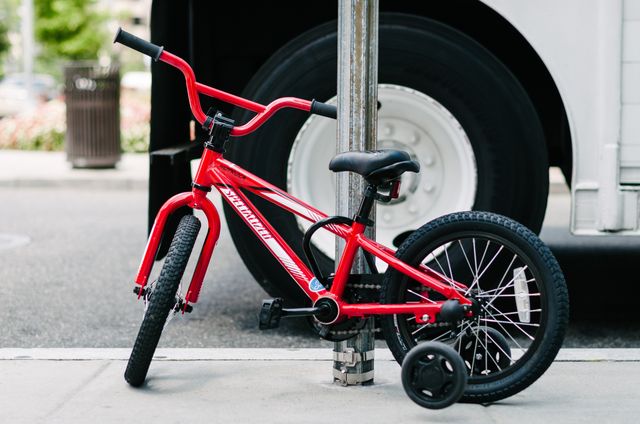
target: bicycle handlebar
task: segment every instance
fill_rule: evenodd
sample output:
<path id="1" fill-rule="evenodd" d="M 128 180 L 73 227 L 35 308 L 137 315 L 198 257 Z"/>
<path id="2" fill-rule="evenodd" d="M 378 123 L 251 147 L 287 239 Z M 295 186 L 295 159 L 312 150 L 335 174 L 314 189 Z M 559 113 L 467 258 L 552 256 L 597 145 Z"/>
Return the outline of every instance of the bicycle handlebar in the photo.
<path id="1" fill-rule="evenodd" d="M 286 97 L 274 100 L 266 106 L 197 82 L 193 70 L 188 63 L 179 57 L 164 50 L 162 46 L 158 46 L 137 37 L 119 28 L 113 43 L 119 43 L 152 57 L 155 61 L 159 60 L 179 69 L 184 74 L 191 111 L 198 122 L 204 126 L 208 116 L 202 111 L 198 94 L 203 94 L 251 111 L 257 114 L 245 125 L 233 127 L 230 136 L 240 136 L 248 134 L 254 131 L 270 118 L 278 110 L 284 108 L 293 108 L 335 119 L 337 115 L 337 107 L 314 100 L 310 101 L 292 97 Z"/>
<path id="2" fill-rule="evenodd" d="M 114 43 L 120 43 L 144 54 L 149 56 L 155 60 L 153 61 L 158 61 L 163 51 L 163 46 L 158 46 L 123 30 L 122 28 L 119 28 L 114 39 Z"/>
<path id="3" fill-rule="evenodd" d="M 333 119 L 337 119 L 337 106 L 328 104 L 317 101 L 315 99 L 311 101 L 310 113 L 328 117 Z"/>

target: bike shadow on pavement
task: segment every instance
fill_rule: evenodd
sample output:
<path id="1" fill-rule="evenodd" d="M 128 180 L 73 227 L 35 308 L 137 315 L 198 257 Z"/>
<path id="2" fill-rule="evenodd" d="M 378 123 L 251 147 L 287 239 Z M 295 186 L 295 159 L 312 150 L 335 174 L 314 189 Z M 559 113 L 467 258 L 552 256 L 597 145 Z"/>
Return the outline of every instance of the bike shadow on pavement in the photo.
<path id="1" fill-rule="evenodd" d="M 132 391 L 149 394 L 173 394 L 193 392 L 201 392 L 215 380 L 224 378 L 220 374 L 212 369 L 207 369 L 202 366 L 193 367 L 193 363 L 203 363 L 200 361 L 188 361 L 180 363 L 176 361 L 159 361 L 156 363 L 152 363 L 151 368 L 143 385 L 136 388 L 129 386 Z M 127 384 L 123 379 L 122 384 Z"/>

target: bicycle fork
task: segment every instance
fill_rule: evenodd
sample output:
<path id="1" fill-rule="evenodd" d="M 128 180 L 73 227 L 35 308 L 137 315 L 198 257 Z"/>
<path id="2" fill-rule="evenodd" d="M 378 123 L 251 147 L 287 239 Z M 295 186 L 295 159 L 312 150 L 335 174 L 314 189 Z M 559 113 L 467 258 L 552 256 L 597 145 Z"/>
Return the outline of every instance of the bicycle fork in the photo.
<path id="1" fill-rule="evenodd" d="M 186 192 L 175 195 L 165 202 L 159 211 L 154 222 L 145 250 L 144 255 L 134 282 L 141 287 L 137 289 L 138 297 L 142 296 L 144 287 L 146 286 L 168 217 L 178 209 L 182 207 L 187 206 L 204 212 L 207 218 L 208 232 L 200 253 L 182 308 L 186 310 L 189 303 L 197 302 L 205 274 L 207 269 L 214 249 L 219 237 L 221 224 L 219 215 L 214 205 L 206 196 L 206 192 L 198 188 L 194 188 L 191 192 Z"/>

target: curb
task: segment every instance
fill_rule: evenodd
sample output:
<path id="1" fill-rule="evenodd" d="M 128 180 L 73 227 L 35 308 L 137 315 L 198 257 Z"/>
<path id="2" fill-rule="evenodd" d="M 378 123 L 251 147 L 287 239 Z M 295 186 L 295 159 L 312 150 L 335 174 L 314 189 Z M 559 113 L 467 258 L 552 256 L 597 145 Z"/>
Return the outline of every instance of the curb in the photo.
<path id="1" fill-rule="evenodd" d="M 153 360 L 164 361 L 315 361 L 332 362 L 332 350 L 328 348 L 302 348 L 298 349 L 282 348 L 161 348 L 156 351 Z M 0 348 L 0 361 L 22 360 L 47 361 L 91 361 L 112 360 L 121 361 L 128 360 L 131 348 Z M 554 362 L 640 362 L 640 348 L 603 348 L 599 349 L 565 348 L 560 351 Z M 377 348 L 375 352 L 375 360 L 389 362 L 395 361 L 389 349 Z"/>

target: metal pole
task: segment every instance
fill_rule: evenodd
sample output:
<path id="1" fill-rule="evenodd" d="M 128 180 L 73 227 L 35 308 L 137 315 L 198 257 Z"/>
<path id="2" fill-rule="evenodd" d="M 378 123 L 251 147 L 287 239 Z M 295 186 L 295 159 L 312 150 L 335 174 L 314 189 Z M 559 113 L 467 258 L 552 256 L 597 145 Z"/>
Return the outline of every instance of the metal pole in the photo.
<path id="1" fill-rule="evenodd" d="M 377 106 L 378 0 L 339 0 L 338 33 L 338 99 L 337 152 L 375 149 L 377 137 Z M 346 341 L 334 343 L 334 362 L 333 369 L 334 381 L 343 385 L 368 384 L 373 383 L 374 371 L 373 353 L 374 349 L 373 319 L 369 319 L 359 335 Z M 345 172 L 337 174 L 337 191 L 336 196 L 337 214 L 350 217 L 357 211 L 364 187 L 364 182 L 360 176 Z M 351 272 L 362 273 L 366 270 L 363 257 L 359 254 Z M 340 258 L 345 243 L 339 238 L 335 257 Z M 374 237 L 374 227 L 366 235 Z"/>

